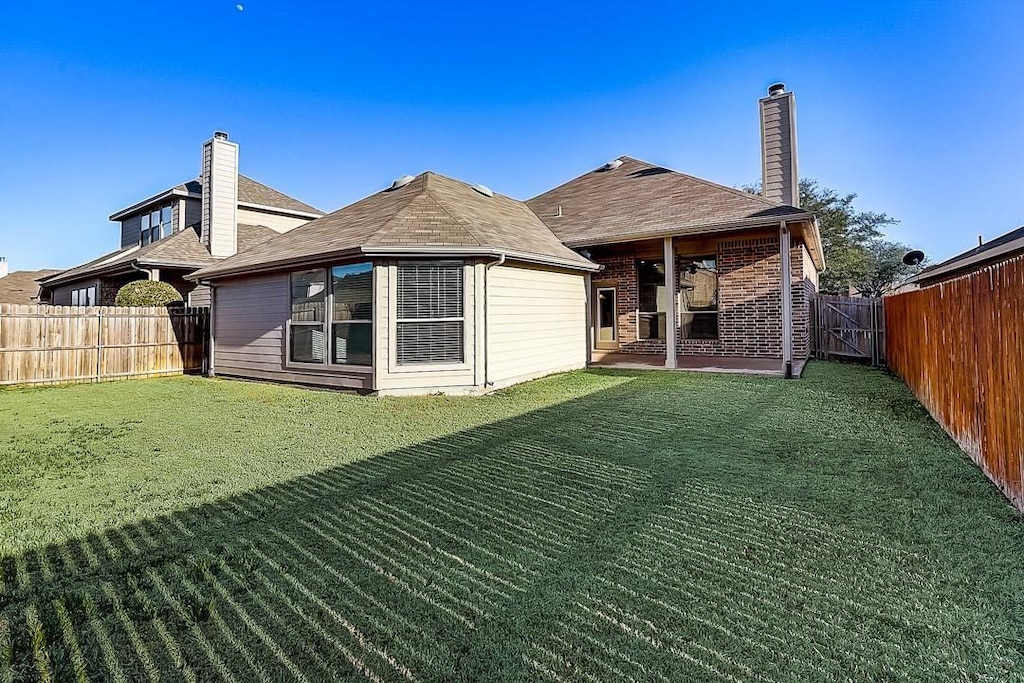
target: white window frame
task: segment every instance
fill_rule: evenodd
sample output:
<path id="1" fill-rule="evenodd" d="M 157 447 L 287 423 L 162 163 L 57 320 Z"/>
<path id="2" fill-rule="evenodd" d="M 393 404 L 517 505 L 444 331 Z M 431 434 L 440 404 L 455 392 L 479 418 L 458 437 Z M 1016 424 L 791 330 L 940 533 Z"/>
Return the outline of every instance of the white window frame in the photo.
<path id="1" fill-rule="evenodd" d="M 467 283 L 473 283 L 473 265 L 467 261 L 450 259 L 440 260 L 407 260 L 397 261 L 388 267 L 388 310 L 392 312 L 388 320 L 389 348 L 389 362 L 388 373 L 393 374 L 406 374 L 471 371 L 473 367 L 470 357 L 475 353 L 472 336 L 473 332 L 468 322 L 471 317 L 466 313 L 470 309 Z M 398 268 L 405 264 L 428 265 L 457 265 L 462 267 L 462 316 L 441 318 L 416 318 L 412 319 L 398 318 L 398 289 L 399 285 Z M 451 321 L 462 321 L 462 362 L 438 363 L 422 363 L 401 365 L 398 361 L 398 323 L 403 322 L 448 322 Z"/>
<path id="2" fill-rule="evenodd" d="M 335 372 L 371 373 L 373 369 L 372 359 L 370 365 L 341 364 L 334 362 L 334 352 L 333 327 L 334 323 L 343 323 L 366 324 L 370 326 L 371 349 L 370 356 L 373 360 L 377 340 L 374 322 L 377 318 L 375 290 L 371 288 L 372 320 L 350 320 L 334 321 L 333 302 L 332 269 L 336 266 L 356 265 L 365 261 L 353 263 L 339 263 L 319 268 L 306 268 L 288 273 L 288 288 L 289 316 L 285 326 L 284 359 L 286 368 Z M 291 317 L 292 277 L 294 273 L 318 270 L 324 275 L 325 291 L 325 313 L 323 321 L 293 321 Z M 292 328 L 297 327 L 319 327 L 325 335 L 325 347 L 324 360 L 317 362 L 305 362 L 292 360 L 291 348 Z M 370 262 L 372 273 L 375 266 Z"/>

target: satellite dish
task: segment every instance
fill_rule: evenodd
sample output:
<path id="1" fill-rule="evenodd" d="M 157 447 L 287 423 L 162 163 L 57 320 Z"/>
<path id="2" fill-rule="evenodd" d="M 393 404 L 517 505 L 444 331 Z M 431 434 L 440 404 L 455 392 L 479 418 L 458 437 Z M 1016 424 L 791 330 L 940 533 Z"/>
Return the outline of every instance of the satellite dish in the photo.
<path id="1" fill-rule="evenodd" d="M 920 250 L 911 250 L 904 255 L 902 260 L 905 265 L 912 266 L 916 266 L 921 264 L 925 258 L 924 252 Z"/>

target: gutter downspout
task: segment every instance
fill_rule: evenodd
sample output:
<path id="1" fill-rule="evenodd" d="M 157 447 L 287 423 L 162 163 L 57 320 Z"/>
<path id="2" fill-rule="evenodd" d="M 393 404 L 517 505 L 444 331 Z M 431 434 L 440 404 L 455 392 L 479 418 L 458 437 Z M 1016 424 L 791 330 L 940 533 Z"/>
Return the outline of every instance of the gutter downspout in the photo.
<path id="1" fill-rule="evenodd" d="M 127 264 L 134 270 L 146 274 L 147 279 L 152 279 L 152 271 L 148 269 L 143 268 L 137 265 L 137 262 L 133 260 Z"/>
<path id="2" fill-rule="evenodd" d="M 792 298 L 790 234 L 786 221 L 781 221 L 780 226 L 781 289 L 782 307 L 782 337 L 783 371 L 785 379 L 791 379 L 793 375 L 793 343 Z"/>
<path id="3" fill-rule="evenodd" d="M 208 346 L 206 374 L 207 377 L 216 377 L 215 368 L 214 355 L 215 345 L 215 309 L 216 289 L 214 284 L 210 281 L 196 280 L 197 286 L 207 286 L 210 290 L 210 301 L 208 321 L 209 321 L 208 338 Z"/>
<path id="4" fill-rule="evenodd" d="M 483 329 L 484 348 L 484 390 L 493 385 L 489 377 L 489 336 L 488 323 L 489 295 L 488 274 L 490 269 L 495 266 L 500 266 L 504 264 L 506 260 L 506 254 L 503 252 L 499 252 L 497 260 L 485 264 L 484 271 L 483 313 L 484 331 Z"/>

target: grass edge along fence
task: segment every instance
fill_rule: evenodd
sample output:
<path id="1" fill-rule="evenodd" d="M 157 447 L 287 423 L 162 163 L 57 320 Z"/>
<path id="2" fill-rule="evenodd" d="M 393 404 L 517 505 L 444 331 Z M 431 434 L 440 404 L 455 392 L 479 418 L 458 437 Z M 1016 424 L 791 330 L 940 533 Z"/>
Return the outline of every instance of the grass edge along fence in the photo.
<path id="1" fill-rule="evenodd" d="M 173 307 L 85 307 L 0 304 L 0 385 L 28 385 L 90 382 L 202 372 L 206 371 L 209 321 L 209 312 L 207 308 Z"/>
<path id="2" fill-rule="evenodd" d="M 936 420 L 1018 509 L 1024 511 L 1024 257 L 1019 257 L 940 284 L 884 299 L 888 367 L 901 377 Z"/>

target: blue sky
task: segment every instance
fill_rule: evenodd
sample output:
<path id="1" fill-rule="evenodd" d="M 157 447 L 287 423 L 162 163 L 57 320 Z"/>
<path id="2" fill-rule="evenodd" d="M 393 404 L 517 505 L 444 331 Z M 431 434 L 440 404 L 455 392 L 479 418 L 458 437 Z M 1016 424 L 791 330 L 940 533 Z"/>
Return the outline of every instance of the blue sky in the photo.
<path id="1" fill-rule="evenodd" d="M 14 269 L 70 266 L 117 247 L 117 228 L 105 218 L 115 210 L 198 174 L 201 143 L 220 128 L 240 144 L 242 172 L 328 211 L 382 188 L 399 175 L 430 169 L 525 199 L 625 153 L 733 186 L 756 182 L 760 173 L 757 100 L 772 81 L 782 80 L 797 93 L 801 174 L 842 191 L 857 192 L 859 208 L 887 212 L 901 221 L 889 234 L 940 259 L 1024 223 L 1024 90 L 1019 86 L 1024 67 L 1024 2 L 776 3 L 531 3 L 278 2 L 201 0 L 8 4 L 0 17 L 0 248 Z"/>

